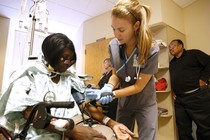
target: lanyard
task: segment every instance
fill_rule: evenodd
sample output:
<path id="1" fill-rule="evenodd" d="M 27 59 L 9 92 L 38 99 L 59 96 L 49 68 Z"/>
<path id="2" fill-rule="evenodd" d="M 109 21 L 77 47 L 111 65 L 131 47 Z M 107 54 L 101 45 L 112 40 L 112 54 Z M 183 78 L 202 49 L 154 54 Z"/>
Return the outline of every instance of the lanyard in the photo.
<path id="1" fill-rule="evenodd" d="M 134 54 L 136 52 L 137 48 L 135 48 L 129 58 L 127 59 L 126 53 L 124 51 L 124 64 L 125 70 L 125 74 L 126 78 L 125 76 L 125 82 L 130 82 L 131 78 L 132 77 L 128 75 L 127 69 L 126 65 L 127 63 L 131 58 Z M 127 60 L 127 61 L 126 62 L 126 60 Z"/>
<path id="2" fill-rule="evenodd" d="M 126 64 L 126 54 L 124 52 L 124 60 L 125 72 L 126 78 L 125 76 L 125 81 L 128 82 L 132 79 L 130 78 L 132 77 L 128 76 Z"/>
<path id="3" fill-rule="evenodd" d="M 124 59 L 124 64 L 116 72 L 117 73 L 124 67 L 125 67 L 125 69 L 126 69 L 126 63 L 128 63 L 128 61 L 131 59 L 131 57 L 134 55 L 135 52 L 136 52 L 137 48 L 135 48 L 135 50 L 132 52 L 131 56 L 128 59 L 126 59 L 126 55 L 124 54 L 124 58 L 123 58 Z M 127 71 L 127 70 L 126 70 Z M 127 72 L 126 73 L 127 73 Z"/>

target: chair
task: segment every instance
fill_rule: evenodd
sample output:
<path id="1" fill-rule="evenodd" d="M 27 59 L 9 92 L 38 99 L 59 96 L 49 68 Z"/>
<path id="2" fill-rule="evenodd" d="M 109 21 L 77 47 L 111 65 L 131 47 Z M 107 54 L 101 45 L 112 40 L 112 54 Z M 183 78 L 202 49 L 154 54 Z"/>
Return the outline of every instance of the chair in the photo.
<path id="1" fill-rule="evenodd" d="M 14 140 L 18 139 L 23 140 L 26 138 L 27 132 L 29 128 L 31 123 L 33 123 L 34 128 L 40 129 L 44 129 L 45 128 L 49 125 L 52 118 L 56 118 L 58 119 L 60 118 L 50 115 L 50 108 L 73 108 L 74 106 L 74 102 L 41 102 L 37 104 L 33 107 L 33 108 L 26 123 L 26 124 L 21 132 L 17 134 L 16 133 L 14 137 L 11 137 L 11 136 L 6 129 L 2 126 L 0 126 L 0 134 L 2 134 L 6 140 Z M 61 118 L 59 119 L 64 119 L 68 120 L 70 128 L 68 129 L 73 129 L 74 125 L 74 121 L 71 119 L 65 118 Z M 37 116 L 35 119 L 35 113 Z M 37 110 L 38 112 L 38 114 L 36 114 Z"/>

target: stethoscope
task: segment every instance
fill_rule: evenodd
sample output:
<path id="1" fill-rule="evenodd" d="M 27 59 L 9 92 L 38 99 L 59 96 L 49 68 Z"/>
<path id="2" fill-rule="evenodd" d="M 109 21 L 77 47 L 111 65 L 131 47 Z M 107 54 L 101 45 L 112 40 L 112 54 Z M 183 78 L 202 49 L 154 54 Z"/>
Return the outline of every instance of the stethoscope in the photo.
<path id="1" fill-rule="evenodd" d="M 132 57 L 133 57 L 134 61 L 133 59 L 133 66 L 136 67 L 136 77 L 135 75 L 134 79 L 141 79 L 141 77 L 139 77 L 140 69 L 141 69 L 141 65 L 138 65 L 138 58 L 137 54 L 134 53 L 137 51 L 137 48 L 135 48 L 129 58 L 127 58 L 126 54 L 123 50 L 124 55 L 123 53 L 123 59 L 124 63 L 116 72 L 118 73 L 124 66 L 125 70 L 125 82 L 130 82 L 131 80 L 131 76 L 128 75 L 127 66 L 128 60 L 129 62 Z"/>
<path id="2" fill-rule="evenodd" d="M 146 63 L 144 61 L 140 66 L 138 63 L 138 54 L 135 54 L 136 50 L 137 52 L 137 47 L 135 48 L 129 58 L 127 59 L 124 49 L 124 44 L 122 44 L 121 46 L 120 53 L 120 57 L 124 60 L 124 64 L 115 72 L 118 73 L 124 66 L 125 68 L 125 82 L 130 82 L 131 80 L 131 76 L 129 76 L 127 71 L 126 66 L 127 62 L 130 61 L 130 60 L 133 56 L 133 67 L 136 67 L 136 77 L 133 78 L 136 79 L 141 79 L 141 77 L 139 76 L 141 69 L 141 68 L 145 67 Z M 154 50 L 156 51 L 151 52 L 151 55 L 146 59 L 148 60 L 158 53 L 158 51 Z"/>

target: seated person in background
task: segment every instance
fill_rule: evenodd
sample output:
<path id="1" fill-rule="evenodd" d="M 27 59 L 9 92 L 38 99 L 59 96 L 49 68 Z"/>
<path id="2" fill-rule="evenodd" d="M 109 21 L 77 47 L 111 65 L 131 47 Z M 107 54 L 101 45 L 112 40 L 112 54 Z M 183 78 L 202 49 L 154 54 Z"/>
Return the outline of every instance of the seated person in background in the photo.
<path id="1" fill-rule="evenodd" d="M 104 87 L 104 85 L 108 83 L 110 76 L 111 78 L 112 72 L 113 67 L 111 63 L 110 58 L 106 58 L 106 60 L 105 58 L 103 64 L 104 68 L 104 72 L 99 82 L 98 83 L 97 87 L 100 89 L 103 87 Z M 117 98 L 115 99 L 111 102 L 107 104 L 103 105 L 102 110 L 103 108 L 103 113 L 107 116 L 113 119 L 114 120 L 116 120 L 116 116 L 117 106 L 118 100 Z M 117 86 L 114 88 L 116 89 L 119 87 Z"/>
<path id="2" fill-rule="evenodd" d="M 112 73 L 112 71 L 113 67 L 111 63 L 110 58 L 106 58 L 105 60 L 104 58 L 103 64 L 104 68 L 104 72 L 98 83 L 97 87 L 100 89 L 106 84 L 104 83 L 107 83 L 108 82 L 110 77 L 111 77 Z"/>
<path id="3" fill-rule="evenodd" d="M 42 51 L 45 58 L 41 61 L 37 60 L 36 62 L 32 62 L 22 67 L 13 74 L 8 85 L 3 89 L 2 96 L 0 102 L 1 109 L 0 112 L 1 119 L 6 119 L 5 123 L 0 125 L 10 130 L 10 133 L 14 132 L 15 128 L 22 129 L 26 122 L 33 106 L 40 102 L 45 101 L 45 96 L 51 96 L 51 101 L 75 101 L 71 93 L 72 89 L 74 89 L 82 93 L 85 93 L 84 87 L 84 83 L 74 74 L 68 70 L 76 61 L 76 54 L 74 46 L 72 42 L 68 37 L 63 34 L 59 33 L 54 33 L 45 38 L 42 45 Z M 75 125 L 72 130 L 67 129 L 69 125 L 65 124 L 66 131 L 61 131 L 57 129 L 51 122 L 50 125 L 45 129 L 37 129 L 32 126 L 29 129 L 27 136 L 30 139 L 36 140 L 40 139 L 55 140 L 60 140 L 62 136 L 69 139 L 80 140 L 93 140 L 98 139 L 102 140 L 107 138 L 104 135 L 91 127 L 80 125 Z M 112 129 L 116 135 L 117 139 L 133 139 L 130 137 L 134 134 L 129 130 L 122 124 L 110 119 L 90 104 L 86 104 L 86 110 L 90 113 L 91 117 L 98 121 L 103 123 Z M 78 115 L 81 115 L 81 111 L 76 103 L 74 107 L 69 109 L 65 108 L 51 108 L 51 115 L 58 117 L 65 118 L 72 118 Z"/>

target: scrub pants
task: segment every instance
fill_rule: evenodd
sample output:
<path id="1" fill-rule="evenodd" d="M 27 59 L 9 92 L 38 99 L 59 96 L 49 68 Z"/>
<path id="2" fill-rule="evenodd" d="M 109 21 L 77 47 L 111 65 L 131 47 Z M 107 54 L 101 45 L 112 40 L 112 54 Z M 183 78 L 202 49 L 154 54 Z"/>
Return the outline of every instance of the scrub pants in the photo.
<path id="1" fill-rule="evenodd" d="M 194 121 L 197 126 L 196 134 L 197 136 L 197 140 L 210 140 L 210 107 L 209 109 L 210 103 L 210 88 L 205 88 L 207 89 L 199 89 L 199 90 L 189 94 L 176 94 L 175 106 L 176 122 L 178 130 L 179 140 L 195 140 L 192 136 L 192 121 Z"/>
<path id="2" fill-rule="evenodd" d="M 133 110 L 128 108 L 119 108 L 119 105 L 118 108 L 117 117 L 117 121 L 124 124 L 126 126 L 132 131 L 134 131 L 134 128 L 135 120 L 137 121 L 138 129 L 139 140 L 157 140 L 157 136 L 158 118 L 158 113 L 157 104 L 154 104 L 154 105 L 143 107 L 138 107 L 141 108 L 137 110 Z"/>

